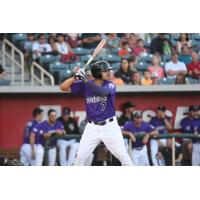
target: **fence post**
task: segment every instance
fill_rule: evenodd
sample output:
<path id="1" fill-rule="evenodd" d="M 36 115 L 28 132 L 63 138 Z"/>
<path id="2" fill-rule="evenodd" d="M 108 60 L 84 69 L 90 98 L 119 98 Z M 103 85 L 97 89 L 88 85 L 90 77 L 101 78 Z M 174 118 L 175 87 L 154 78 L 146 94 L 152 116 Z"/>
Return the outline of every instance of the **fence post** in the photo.
<path id="1" fill-rule="evenodd" d="M 130 138 L 128 138 L 128 152 L 131 159 L 132 159 L 132 142 Z"/>
<path id="2" fill-rule="evenodd" d="M 172 166 L 175 166 L 175 137 L 172 137 Z"/>

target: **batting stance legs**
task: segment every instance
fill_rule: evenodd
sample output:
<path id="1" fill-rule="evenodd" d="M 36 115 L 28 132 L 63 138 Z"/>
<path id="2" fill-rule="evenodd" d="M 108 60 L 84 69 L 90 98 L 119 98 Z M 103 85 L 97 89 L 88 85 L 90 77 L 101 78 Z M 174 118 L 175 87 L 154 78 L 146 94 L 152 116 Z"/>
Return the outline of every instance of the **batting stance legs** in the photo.
<path id="1" fill-rule="evenodd" d="M 117 122 L 116 119 L 115 120 L 104 125 L 98 125 L 91 123 L 87 123 L 85 130 L 81 139 L 78 152 L 75 161 L 74 165 L 84 166 L 86 161 L 89 156 L 94 150 L 100 142 L 103 142 L 111 153 L 117 158 L 118 158 L 123 166 L 128 166 L 133 164 L 126 151 L 125 146 L 120 127 L 119 127 Z"/>

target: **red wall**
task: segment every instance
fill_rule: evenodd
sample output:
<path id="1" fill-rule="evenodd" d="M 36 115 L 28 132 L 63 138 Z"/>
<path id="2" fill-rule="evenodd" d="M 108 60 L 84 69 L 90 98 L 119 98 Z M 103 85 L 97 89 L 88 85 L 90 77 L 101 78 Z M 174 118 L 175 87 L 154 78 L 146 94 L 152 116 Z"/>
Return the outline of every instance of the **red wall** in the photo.
<path id="1" fill-rule="evenodd" d="M 75 111 L 84 111 L 84 102 L 80 97 L 68 95 L 60 94 L 1 94 L 0 103 L 0 148 L 12 148 L 21 146 L 22 139 L 23 129 L 26 122 L 32 118 L 31 113 L 32 113 L 32 109 L 38 106 L 47 104 L 47 105 L 51 104 L 55 105 L 56 104 L 63 106 L 61 107 L 67 106 L 71 107 Z M 188 106 L 192 104 L 200 104 L 200 94 L 196 93 L 171 93 L 173 94 L 165 93 L 147 93 L 143 94 L 139 93 L 133 94 L 118 94 L 116 100 L 116 109 L 120 110 L 122 103 L 128 100 L 132 101 L 137 105 L 137 109 L 145 110 L 148 109 L 155 109 L 158 104 L 163 104 L 170 110 L 175 114 L 178 106 Z"/>

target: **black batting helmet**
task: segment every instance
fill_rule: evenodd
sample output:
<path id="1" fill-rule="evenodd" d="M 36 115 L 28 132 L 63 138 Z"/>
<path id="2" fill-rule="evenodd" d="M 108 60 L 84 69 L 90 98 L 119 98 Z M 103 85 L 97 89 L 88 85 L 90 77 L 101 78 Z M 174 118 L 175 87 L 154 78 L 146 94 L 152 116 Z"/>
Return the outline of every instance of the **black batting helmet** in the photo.
<path id="1" fill-rule="evenodd" d="M 97 61 L 99 62 L 95 62 L 91 67 L 91 72 L 93 77 L 99 79 L 103 78 L 102 77 L 101 72 L 104 71 L 112 70 L 112 68 L 108 62 L 106 61 Z"/>

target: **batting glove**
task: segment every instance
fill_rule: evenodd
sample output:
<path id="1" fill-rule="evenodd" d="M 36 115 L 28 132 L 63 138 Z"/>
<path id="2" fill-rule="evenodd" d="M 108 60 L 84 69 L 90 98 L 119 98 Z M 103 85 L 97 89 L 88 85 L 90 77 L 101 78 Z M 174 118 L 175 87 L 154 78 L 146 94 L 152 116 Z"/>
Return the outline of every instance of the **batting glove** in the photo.
<path id="1" fill-rule="evenodd" d="M 86 80 L 85 73 L 85 69 L 81 68 L 83 69 L 79 69 L 74 76 L 75 79 L 79 78 L 78 79 L 83 81 L 84 83 Z"/>

